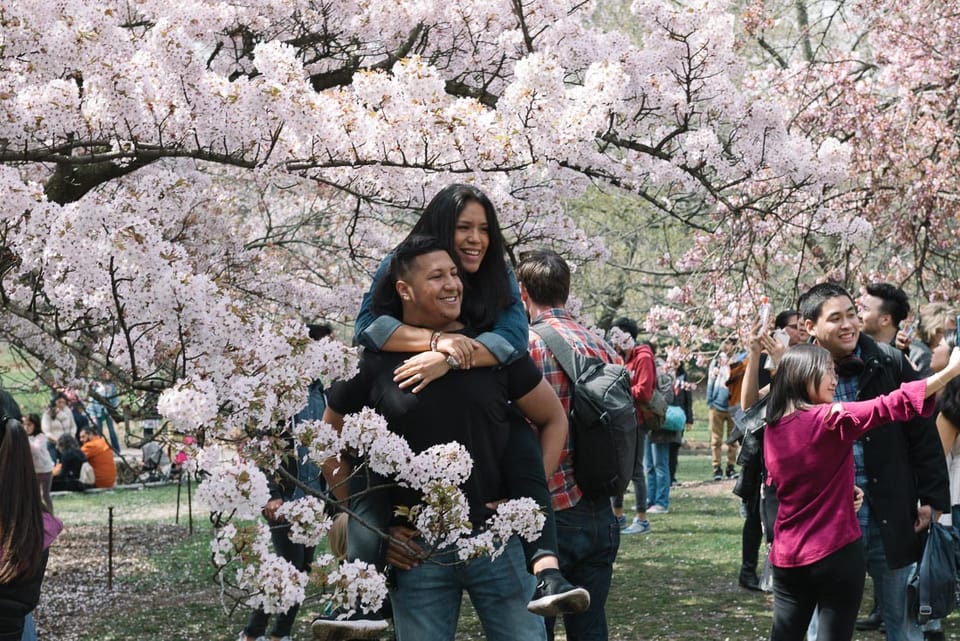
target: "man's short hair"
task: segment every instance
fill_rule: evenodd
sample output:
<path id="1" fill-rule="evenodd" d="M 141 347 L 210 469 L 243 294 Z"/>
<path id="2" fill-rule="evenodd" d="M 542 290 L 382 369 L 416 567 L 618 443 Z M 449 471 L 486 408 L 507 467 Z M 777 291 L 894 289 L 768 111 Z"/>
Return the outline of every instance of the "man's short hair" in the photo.
<path id="1" fill-rule="evenodd" d="M 615 327 L 628 334 L 636 341 L 639 333 L 639 329 L 638 325 L 634 320 L 624 317 L 619 317 L 611 323 L 611 327 Z"/>
<path id="2" fill-rule="evenodd" d="M 882 300 L 880 308 L 881 313 L 890 315 L 893 322 L 894 327 L 899 327 L 899 324 L 909 315 L 910 307 L 908 296 L 901 288 L 889 283 L 872 283 L 867 285 L 866 290 L 868 294 Z"/>
<path id="3" fill-rule="evenodd" d="M 836 283 L 827 282 L 815 285 L 806 292 L 800 296 L 798 303 L 799 313 L 803 319 L 817 322 L 822 311 L 822 306 L 827 300 L 838 297 L 846 297 L 853 303 L 853 298 L 847 290 L 842 286 Z"/>
<path id="4" fill-rule="evenodd" d="M 450 255 L 448 249 L 432 236 L 418 235 L 410 235 L 395 248 L 391 257 L 387 274 L 376 283 L 371 300 L 371 307 L 375 316 L 387 315 L 396 318 L 402 318 L 402 304 L 400 296 L 396 291 L 397 281 L 406 277 L 419 256 L 437 251 L 443 251 Z M 452 259 L 459 269 L 458 259 L 451 255 Z"/>
<path id="5" fill-rule="evenodd" d="M 788 309 L 778 313 L 775 319 L 775 329 L 783 329 L 787 326 L 790 319 L 795 316 L 798 316 L 798 312 L 792 309 Z"/>
<path id="6" fill-rule="evenodd" d="M 525 252 L 521 257 L 516 273 L 518 281 L 522 283 L 530 299 L 535 303 L 542 306 L 563 307 L 566 303 L 569 295 L 571 275 L 569 265 L 560 255 L 551 250 L 544 249 Z"/>

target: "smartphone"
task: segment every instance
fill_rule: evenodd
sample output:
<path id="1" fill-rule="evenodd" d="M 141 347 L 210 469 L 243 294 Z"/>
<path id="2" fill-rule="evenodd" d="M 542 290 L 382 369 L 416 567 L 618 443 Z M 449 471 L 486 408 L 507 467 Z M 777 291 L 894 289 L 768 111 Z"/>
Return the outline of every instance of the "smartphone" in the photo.
<path id="1" fill-rule="evenodd" d="M 901 324 L 900 330 L 909 338 L 912 338 L 915 331 L 915 323 L 911 320 L 904 320 Z"/>
<path id="2" fill-rule="evenodd" d="M 782 343 L 785 347 L 789 347 L 790 337 L 786 330 L 782 328 L 777 328 L 773 333 L 773 337 Z"/>

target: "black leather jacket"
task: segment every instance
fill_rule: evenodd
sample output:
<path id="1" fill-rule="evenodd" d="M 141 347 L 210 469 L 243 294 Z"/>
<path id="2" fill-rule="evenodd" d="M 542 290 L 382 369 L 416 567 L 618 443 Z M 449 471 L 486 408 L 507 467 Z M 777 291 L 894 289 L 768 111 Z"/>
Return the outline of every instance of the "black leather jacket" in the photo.
<path id="1" fill-rule="evenodd" d="M 903 567 L 920 559 L 923 546 L 923 535 L 914 533 L 913 527 L 917 514 L 917 504 L 930 505 L 936 510 L 950 511 L 948 474 L 942 447 L 933 417 L 918 417 L 906 422 L 895 422 L 876 427 L 862 437 L 867 484 L 863 489 L 873 518 L 879 526 L 889 567 L 893 569 Z M 889 345 L 881 344 L 861 333 L 858 345 L 865 368 L 859 379 L 858 400 L 868 400 L 893 391 L 903 382 L 920 378 L 903 354 Z"/>

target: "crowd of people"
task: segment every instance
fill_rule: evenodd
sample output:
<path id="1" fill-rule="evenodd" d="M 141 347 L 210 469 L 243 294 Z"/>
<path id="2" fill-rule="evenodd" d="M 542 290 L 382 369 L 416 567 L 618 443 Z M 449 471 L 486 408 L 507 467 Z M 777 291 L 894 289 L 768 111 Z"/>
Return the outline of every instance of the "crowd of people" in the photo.
<path id="1" fill-rule="evenodd" d="M 99 411 L 103 411 L 102 403 L 111 403 L 116 407 L 117 395 L 115 386 L 109 381 L 109 375 L 105 374 L 103 379 L 92 386 L 99 392 L 90 398 L 85 408 L 75 391 L 64 389 L 53 390 L 48 406 L 40 413 L 22 413 L 19 405 L 13 397 L 4 391 L 3 407 L 7 418 L 17 420 L 26 436 L 32 467 L 45 508 L 52 514 L 54 507 L 51 493 L 55 491 L 81 491 L 92 488 L 112 488 L 118 479 L 115 455 L 119 453 L 119 444 L 111 421 L 109 431 L 115 447 L 108 445 L 98 426 L 106 423 L 102 416 L 89 410 L 95 404 L 99 404 Z"/>
<path id="2" fill-rule="evenodd" d="M 271 477 L 271 500 L 264 507 L 276 552 L 306 572 L 315 550 L 289 541 L 289 525 L 276 515 L 280 505 L 327 486 L 351 516 L 337 521 L 344 528 L 342 558 L 367 561 L 390 573 L 389 598 L 380 611 L 322 617 L 313 622 L 314 637 L 323 641 L 381 638 L 391 617 L 398 641 L 455 639 L 462 595 L 468 594 L 488 640 L 553 640 L 559 618 L 570 641 L 608 639 L 605 609 L 621 537 L 651 532 L 650 514 L 668 514 L 682 435 L 693 426 L 692 391 L 684 366 L 670 366 L 629 317 L 615 320 L 605 337 L 582 325 L 568 309 L 571 269 L 560 255 L 548 249 L 525 252 L 512 270 L 492 202 L 474 186 L 452 184 L 436 195 L 410 233 L 381 263 L 357 316 L 354 339 L 363 348 L 358 373 L 348 380 L 312 384 L 308 404 L 293 422 L 320 418 L 338 428 L 345 415 L 372 406 L 418 452 L 455 439 L 469 451 L 475 468 L 463 486 L 473 526 L 481 530 L 502 500 L 531 496 L 540 506 L 546 522 L 537 540 L 508 539 L 501 555 L 458 560 L 455 549 L 428 549 L 400 508 L 418 502 L 417 492 L 358 470 L 364 458 L 348 451 L 316 467 L 290 443 L 287 474 Z M 923 548 L 925 531 L 934 519 L 948 518 L 960 495 L 960 368 L 955 309 L 944 303 L 926 303 L 913 315 L 905 292 L 889 283 L 872 283 L 859 298 L 834 283 L 823 283 L 802 294 L 796 306 L 757 323 L 746 341 L 732 335 L 720 343 L 706 375 L 713 480 L 738 478 L 744 518 L 739 584 L 760 591 L 760 549 L 766 539 L 774 600 L 771 640 L 850 640 L 855 627 L 884 626 L 888 641 L 944 638 L 937 621 L 922 629 L 906 606 L 906 588 Z M 116 402 L 116 389 L 107 377 L 98 382 L 84 414 L 68 394 L 58 393 L 43 412 L 0 424 L 0 502 L 23 519 L 0 512 L 0 641 L 25 634 L 33 591 L 39 589 L 47 547 L 62 527 L 54 517 L 50 490 L 113 486 L 118 440 L 108 407 Z M 569 426 L 576 385 L 564 363 L 568 355 L 620 369 L 629 381 L 638 436 L 632 462 L 633 514 L 628 519 L 623 495 L 582 487 L 578 482 L 578 444 Z M 747 415 L 762 417 L 762 447 L 737 449 Z M 269 616 L 255 610 L 240 635 L 240 641 L 266 639 Z M 297 612 L 295 608 L 275 617 L 269 639 L 288 641 Z M 858 622 L 866 574 L 871 575 L 877 612 Z M 29 493 L 11 493 L 29 472 Z M 327 335 L 330 327 L 310 326 L 313 339 Z"/>
<path id="3" fill-rule="evenodd" d="M 392 616 L 397 639 L 454 639 L 462 592 L 469 594 L 488 639 L 552 639 L 559 618 L 569 639 L 607 639 L 605 607 L 621 536 L 650 532 L 648 513 L 668 514 L 679 446 L 693 422 L 691 390 L 684 367 L 669 367 L 631 318 L 618 318 L 604 338 L 583 326 L 566 310 L 571 273 L 563 258 L 550 250 L 528 251 L 511 271 L 492 204 L 475 187 L 453 185 L 438 193 L 408 237 L 382 262 L 358 316 L 355 339 L 364 349 L 358 376 L 331 384 L 324 419 L 337 426 L 345 414 L 370 405 L 418 451 L 455 438 L 474 456 L 475 470 L 465 487 L 473 524 L 481 528 L 498 499 L 534 496 L 547 516 L 542 538 L 529 545 L 510 540 L 504 556 L 450 565 L 445 549 L 425 559 L 419 537 L 395 506 L 416 503 L 416 494 L 369 475 L 350 475 L 364 461 L 347 453 L 325 465 L 326 479 L 350 510 L 345 558 L 365 560 L 392 571 L 390 597 L 381 612 L 319 618 L 313 625 L 315 639 L 379 639 Z M 950 466 L 956 496 L 950 497 L 946 462 L 960 446 L 956 422 L 957 384 L 947 382 L 960 372 L 960 357 L 949 358 L 957 332 L 947 304 L 926 304 L 909 320 L 883 299 L 889 288 L 873 286 L 858 300 L 837 285 L 816 286 L 741 344 L 734 335 L 721 343 L 706 375 L 713 479 L 739 478 L 737 426 L 754 403 L 766 403 L 767 431 L 753 488 L 743 501 L 744 529 L 740 586 L 760 590 L 760 548 L 766 539 L 775 601 L 771 639 L 846 639 L 871 620 L 856 621 L 867 572 L 873 579 L 876 600 L 889 640 L 938 638 L 938 629 L 921 630 L 906 609 L 905 586 L 922 549 L 924 528 L 959 499 L 960 464 Z M 544 336 L 557 336 L 580 356 L 623 365 L 629 376 L 640 436 L 632 476 L 634 515 L 625 514 L 623 496 L 587 496 L 577 484 L 576 447 L 558 417 L 569 415 L 573 385 Z M 938 437 L 931 413 L 936 392 Z M 654 407 L 661 403 L 670 408 L 663 417 Z"/>
<path id="4" fill-rule="evenodd" d="M 51 510 L 50 491 L 80 491 L 91 488 L 110 488 L 115 485 L 117 477 L 116 455 L 120 454 L 120 443 L 108 406 L 115 412 L 118 405 L 118 394 L 109 372 L 104 372 L 100 378 L 89 386 L 90 395 L 84 400 L 75 390 L 67 388 L 55 389 L 48 407 L 40 414 L 30 413 L 23 417 L 23 424 L 29 435 L 35 468 L 43 489 L 44 498 Z"/>

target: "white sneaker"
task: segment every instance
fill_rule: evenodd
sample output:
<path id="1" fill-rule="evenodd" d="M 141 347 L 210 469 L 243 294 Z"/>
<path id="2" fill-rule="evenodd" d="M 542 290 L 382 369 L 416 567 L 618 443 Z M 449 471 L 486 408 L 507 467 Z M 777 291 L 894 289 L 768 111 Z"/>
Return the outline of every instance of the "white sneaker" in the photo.
<path id="1" fill-rule="evenodd" d="M 668 508 L 658 505 L 652 505 L 647 508 L 646 512 L 656 514 L 665 514 L 669 512 Z"/>

